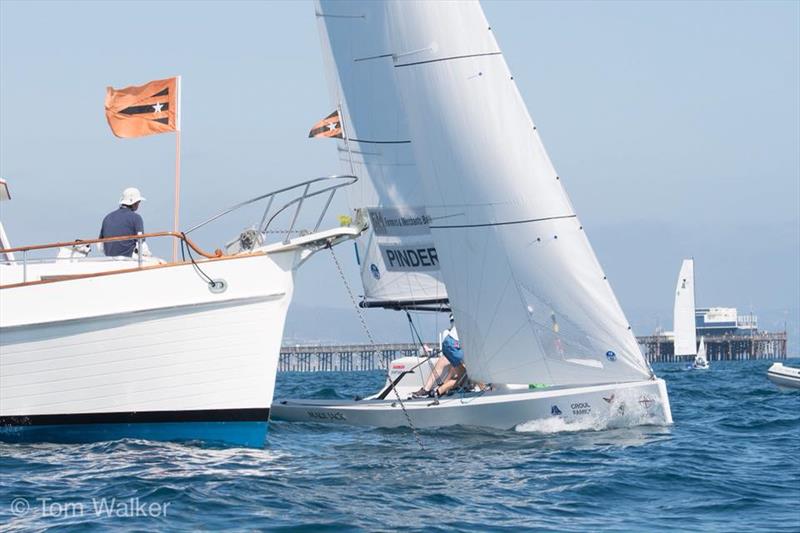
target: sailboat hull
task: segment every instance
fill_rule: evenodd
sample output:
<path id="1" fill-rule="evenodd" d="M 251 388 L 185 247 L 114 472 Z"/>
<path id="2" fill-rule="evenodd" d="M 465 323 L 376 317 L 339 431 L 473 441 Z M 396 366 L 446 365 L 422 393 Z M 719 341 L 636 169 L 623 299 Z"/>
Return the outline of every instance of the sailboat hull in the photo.
<path id="1" fill-rule="evenodd" d="M 402 403 L 415 427 L 441 427 L 459 425 L 511 429 L 527 422 L 558 417 L 569 423 L 592 418 L 614 425 L 668 425 L 673 422 L 665 382 L 658 379 L 640 382 L 564 388 L 552 387 L 548 389 L 492 391 L 458 394 L 438 399 L 438 404 L 431 399 L 406 400 Z M 399 402 L 390 396 L 384 400 L 339 401 L 315 400 L 278 400 L 272 404 L 270 419 L 303 422 L 315 422 L 347 425 L 385 427 L 400 427 L 409 425 Z"/>

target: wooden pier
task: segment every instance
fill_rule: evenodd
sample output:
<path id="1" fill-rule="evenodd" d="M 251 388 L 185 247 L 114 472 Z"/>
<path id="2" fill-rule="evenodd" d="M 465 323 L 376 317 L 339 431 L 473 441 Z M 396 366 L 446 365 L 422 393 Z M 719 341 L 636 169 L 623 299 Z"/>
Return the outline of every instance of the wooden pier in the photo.
<path id="1" fill-rule="evenodd" d="M 386 369 L 392 360 L 404 356 L 412 356 L 418 353 L 418 344 L 391 344 L 304 345 L 286 346 L 281 348 L 278 372 L 302 372 L 337 371 L 344 372 Z M 729 335 L 704 337 L 709 361 L 757 359 L 785 359 L 787 355 L 787 336 L 785 332 L 770 333 L 760 332 L 753 335 L 737 336 Z M 672 338 L 661 335 L 637 337 L 644 354 L 650 363 L 687 361 L 686 357 L 675 357 Z"/>
<path id="2" fill-rule="evenodd" d="M 751 335 L 732 335 L 704 336 L 708 361 L 739 360 L 764 359 L 787 359 L 787 332 L 756 332 Z M 675 356 L 673 339 L 662 335 L 656 335 L 637 338 L 648 361 L 652 363 L 659 362 L 675 362 L 686 361 L 691 358 Z"/>
<path id="3" fill-rule="evenodd" d="M 285 346 L 281 348 L 278 372 L 359 371 L 381 369 L 386 369 L 392 360 L 400 357 L 417 355 L 419 346 L 414 344 L 350 344 L 346 345 L 305 345 Z"/>

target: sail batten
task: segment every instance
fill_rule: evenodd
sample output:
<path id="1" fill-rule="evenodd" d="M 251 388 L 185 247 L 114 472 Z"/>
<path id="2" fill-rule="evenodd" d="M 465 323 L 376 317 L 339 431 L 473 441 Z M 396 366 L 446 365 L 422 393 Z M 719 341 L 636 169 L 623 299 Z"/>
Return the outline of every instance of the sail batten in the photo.
<path id="1" fill-rule="evenodd" d="M 479 224 L 449 225 L 430 225 L 430 229 L 451 229 L 475 227 L 498 226 L 517 224 L 525 224 L 552 220 L 572 218 L 576 218 L 577 214 L 554 216 L 542 218 L 522 220 L 518 220 L 495 222 Z"/>
<path id="2" fill-rule="evenodd" d="M 442 274 L 461 337 L 471 378 L 487 382 L 516 383 L 585 384 L 641 380 L 652 375 L 559 178 L 547 154 L 478 2 L 422 2 L 388 1 L 386 23 L 393 51 L 417 50 L 413 56 L 394 55 L 396 83 L 406 116 L 413 153 L 423 179 L 421 185 L 432 237 L 438 251 Z"/>

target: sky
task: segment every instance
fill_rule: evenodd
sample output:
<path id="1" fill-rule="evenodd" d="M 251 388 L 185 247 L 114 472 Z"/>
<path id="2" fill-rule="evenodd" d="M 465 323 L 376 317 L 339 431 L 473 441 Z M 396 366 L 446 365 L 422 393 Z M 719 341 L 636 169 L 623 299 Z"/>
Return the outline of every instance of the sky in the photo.
<path id="1" fill-rule="evenodd" d="M 723 2 L 562 2 L 486 1 L 483 7 L 546 147 L 616 293 L 637 334 L 649 334 L 657 325 L 670 330 L 673 293 L 682 258 L 696 258 L 697 306 L 729 306 L 756 313 L 765 329 L 782 329 L 785 321 L 796 340 L 800 302 L 800 2 Z M 334 141 L 307 139 L 309 127 L 333 109 L 327 90 L 313 6 L 310 2 L 49 2 L 1 0 L 0 5 L 0 175 L 9 181 L 13 200 L 0 205 L 2 219 L 13 245 L 95 237 L 103 215 L 114 208 L 123 187 L 138 186 L 147 199 L 141 210 L 147 231 L 171 229 L 175 140 L 172 134 L 125 140 L 113 137 L 102 113 L 105 88 L 133 85 L 178 74 L 182 76 L 182 227 L 187 227 L 238 201 L 309 178 L 340 173 Z M 289 315 L 286 338 L 302 340 L 364 341 L 346 291 L 329 254 L 318 254 L 298 271 L 294 302 Z M 408 340 L 408 325 L 400 313 L 370 310 L 366 315 L 381 340 Z M 251 221 L 231 221 L 203 234 L 200 244 L 212 250 L 233 237 Z M 337 252 L 354 292 L 361 294 L 352 248 L 343 246 Z M 334 201 L 328 223 L 336 226 L 334 215 L 349 211 L 342 201 Z M 444 322 L 423 320 L 428 338 Z"/>

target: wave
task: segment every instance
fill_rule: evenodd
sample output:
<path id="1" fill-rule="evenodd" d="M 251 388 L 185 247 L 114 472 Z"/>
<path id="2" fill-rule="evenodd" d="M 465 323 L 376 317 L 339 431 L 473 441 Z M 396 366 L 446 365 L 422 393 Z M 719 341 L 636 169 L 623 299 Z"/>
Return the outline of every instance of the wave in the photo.
<path id="1" fill-rule="evenodd" d="M 609 407 L 608 413 L 598 412 L 574 418 L 565 418 L 561 416 L 555 416 L 533 420 L 520 424 L 515 427 L 516 432 L 548 434 L 567 432 L 594 431 L 602 431 L 610 429 L 630 428 L 640 426 L 651 426 L 656 425 L 652 412 L 663 412 L 659 401 L 649 410 L 642 406 L 636 393 L 629 391 L 623 391 L 614 395 Z"/>

